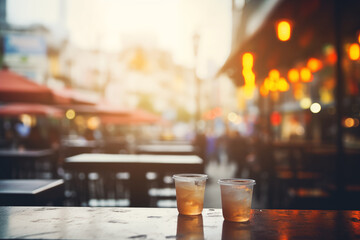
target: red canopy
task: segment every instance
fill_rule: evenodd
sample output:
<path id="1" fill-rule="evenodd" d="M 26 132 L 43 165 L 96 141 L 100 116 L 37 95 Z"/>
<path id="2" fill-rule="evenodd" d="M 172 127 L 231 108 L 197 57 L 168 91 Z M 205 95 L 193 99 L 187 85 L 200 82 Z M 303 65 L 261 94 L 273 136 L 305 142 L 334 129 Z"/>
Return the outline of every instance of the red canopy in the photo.
<path id="1" fill-rule="evenodd" d="M 63 111 L 55 107 L 50 106 L 46 105 L 29 103 L 11 103 L 6 105 L 0 106 L 0 116 L 18 116 L 22 114 L 27 114 L 31 115 L 44 116 L 59 118 L 63 117 L 64 113 Z"/>
<path id="2" fill-rule="evenodd" d="M 164 121 L 162 118 L 156 115 L 143 110 L 133 110 L 128 113 L 129 114 L 123 115 L 106 115 L 100 116 L 101 122 L 105 124 L 130 125 L 151 124 L 158 123 L 163 123 Z"/>
<path id="3" fill-rule="evenodd" d="M 6 70 L 0 70 L 0 101 L 7 102 L 21 102 L 42 103 L 46 103 L 48 104 L 53 102 L 53 97 L 51 89 L 45 86 L 36 83 L 22 76 L 10 71 Z"/>
<path id="4" fill-rule="evenodd" d="M 72 109 L 77 113 L 82 114 L 86 114 L 104 116 L 102 115 L 118 116 L 122 116 L 129 115 L 130 111 L 120 107 L 112 105 L 109 104 L 104 102 L 101 102 L 95 105 L 78 105 L 80 104 L 74 105 L 67 106 L 67 105 L 58 106 L 65 110 Z"/>

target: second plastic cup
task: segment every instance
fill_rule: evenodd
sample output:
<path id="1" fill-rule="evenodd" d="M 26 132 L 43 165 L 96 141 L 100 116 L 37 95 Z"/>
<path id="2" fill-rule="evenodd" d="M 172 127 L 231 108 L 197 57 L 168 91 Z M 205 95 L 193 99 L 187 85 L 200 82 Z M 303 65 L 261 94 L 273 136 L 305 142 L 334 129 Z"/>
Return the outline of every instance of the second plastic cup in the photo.
<path id="1" fill-rule="evenodd" d="M 253 188 L 255 184 L 255 180 L 249 179 L 221 179 L 217 181 L 220 184 L 221 190 L 222 210 L 224 219 L 228 221 L 235 222 L 247 222 L 250 218 L 250 214 L 252 198 Z"/>
<path id="2" fill-rule="evenodd" d="M 205 187 L 206 183 L 207 175 L 203 174 L 176 174 L 172 176 L 175 181 L 177 208 L 180 214 L 185 215 L 198 215 L 202 213 L 203 207 Z"/>

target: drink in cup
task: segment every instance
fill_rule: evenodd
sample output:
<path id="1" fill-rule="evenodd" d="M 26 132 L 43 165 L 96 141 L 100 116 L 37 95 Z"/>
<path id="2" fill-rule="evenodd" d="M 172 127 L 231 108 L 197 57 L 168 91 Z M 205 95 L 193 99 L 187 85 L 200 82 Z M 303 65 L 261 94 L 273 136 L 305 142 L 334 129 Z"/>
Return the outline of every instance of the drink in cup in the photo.
<path id="1" fill-rule="evenodd" d="M 221 191 L 222 209 L 224 219 L 228 221 L 235 222 L 245 222 L 249 220 L 250 216 L 251 205 L 252 199 L 253 187 L 255 184 L 255 180 L 249 179 L 221 179 L 217 182 L 220 184 Z"/>
<path id="2" fill-rule="evenodd" d="M 172 176 L 175 181 L 177 208 L 180 214 L 185 215 L 198 215 L 202 213 L 203 207 L 204 196 L 206 180 L 208 175 L 202 174 L 176 174 Z"/>

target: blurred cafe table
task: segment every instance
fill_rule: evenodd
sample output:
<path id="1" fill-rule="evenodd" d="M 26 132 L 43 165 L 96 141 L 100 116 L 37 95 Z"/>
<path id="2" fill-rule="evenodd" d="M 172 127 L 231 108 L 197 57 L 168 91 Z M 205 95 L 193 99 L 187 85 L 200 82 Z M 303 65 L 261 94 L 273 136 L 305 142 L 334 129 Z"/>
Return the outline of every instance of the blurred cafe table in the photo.
<path id="1" fill-rule="evenodd" d="M 195 155 L 164 155 L 142 154 L 94 154 L 82 154 L 71 157 L 65 159 L 65 170 L 69 172 L 74 176 L 78 176 L 80 173 L 84 173 L 85 184 L 79 184 L 76 177 L 74 177 L 76 189 L 76 191 L 81 192 L 85 190 L 85 200 L 87 203 L 89 199 L 88 192 L 88 177 L 89 173 L 96 172 L 101 173 L 104 178 L 104 181 L 112 181 L 107 178 L 119 172 L 128 172 L 130 175 L 129 183 L 130 197 L 130 206 L 149 206 L 150 197 L 148 193 L 146 173 L 151 172 L 157 173 L 160 179 L 167 174 L 184 172 L 183 173 L 191 172 L 194 173 L 203 173 L 204 169 L 203 160 L 199 157 Z M 79 186 L 85 186 L 86 189 L 79 189 Z"/>
<path id="2" fill-rule="evenodd" d="M 64 197 L 64 181 L 61 179 L 56 179 L 52 180 L 46 179 L 11 179 L 7 180 L 0 180 L 0 206 L 38 206 L 45 205 L 49 203 L 57 205 L 60 205 Z"/>
<path id="3" fill-rule="evenodd" d="M 45 164 L 49 165 L 47 167 L 51 176 L 50 178 L 56 176 L 57 167 L 56 160 L 56 151 L 52 149 L 40 149 L 36 150 L 22 149 L 0 149 L 0 179 L 23 178 L 39 178 L 45 169 L 44 170 Z"/>
<path id="4" fill-rule="evenodd" d="M 0 207 L 0 238 L 42 239 L 216 239 L 230 240 L 235 239 L 313 239 L 358 239 L 360 232 L 360 211 L 295 210 L 252 210 L 252 215 L 250 221 L 246 223 L 235 223 L 224 221 L 222 216 L 221 209 L 204 209 L 202 215 L 192 216 L 178 215 L 177 208 L 99 208 L 77 207 Z"/>
<path id="5" fill-rule="evenodd" d="M 193 146 L 189 144 L 149 144 L 147 145 L 138 145 L 136 149 L 138 154 L 150 154 L 167 155 L 171 154 L 178 155 L 193 155 L 195 154 L 195 150 Z"/>
<path id="6" fill-rule="evenodd" d="M 77 155 L 83 153 L 91 153 L 101 148 L 102 144 L 102 142 L 97 140 L 75 139 L 62 139 L 61 141 L 62 151 L 66 158 L 67 157 Z"/>

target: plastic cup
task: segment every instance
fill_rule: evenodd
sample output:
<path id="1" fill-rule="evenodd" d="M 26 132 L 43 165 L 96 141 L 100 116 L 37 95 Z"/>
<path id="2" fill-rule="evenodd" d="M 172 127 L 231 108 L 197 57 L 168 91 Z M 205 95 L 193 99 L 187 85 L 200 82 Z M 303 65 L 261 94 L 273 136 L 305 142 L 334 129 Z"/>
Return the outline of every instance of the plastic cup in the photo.
<path id="1" fill-rule="evenodd" d="M 227 221 L 236 222 L 245 222 L 250 219 L 250 215 L 252 199 L 253 187 L 255 184 L 255 180 L 249 179 L 221 179 L 217 181 L 220 184 L 221 192 L 222 210 L 224 219 Z"/>
<path id="2" fill-rule="evenodd" d="M 203 207 L 205 187 L 206 183 L 207 175 L 203 174 L 176 174 L 172 176 L 175 181 L 176 194 L 177 206 L 178 212 L 183 215 L 198 215 L 202 213 Z"/>

